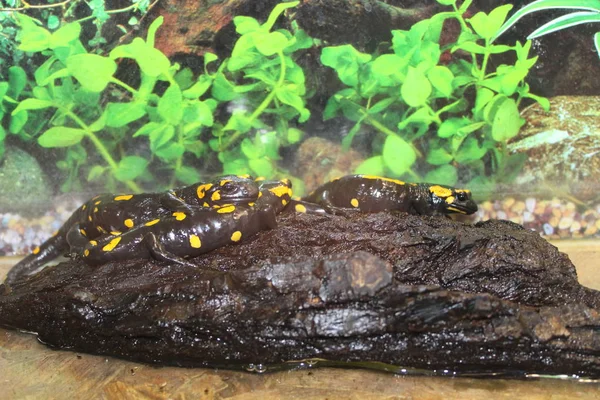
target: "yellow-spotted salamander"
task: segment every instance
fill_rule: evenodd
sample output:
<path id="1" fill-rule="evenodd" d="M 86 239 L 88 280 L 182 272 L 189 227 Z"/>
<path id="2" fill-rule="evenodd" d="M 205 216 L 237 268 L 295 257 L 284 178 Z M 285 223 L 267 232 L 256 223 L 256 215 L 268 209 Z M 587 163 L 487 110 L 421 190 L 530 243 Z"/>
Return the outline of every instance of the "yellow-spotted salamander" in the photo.
<path id="1" fill-rule="evenodd" d="M 90 265 L 99 265 L 112 261 L 119 261 L 131 259 L 156 259 L 186 266 L 198 268 L 197 264 L 190 263 L 186 258 L 192 258 L 225 245 L 239 242 L 255 234 L 260 231 L 276 227 L 276 216 L 290 202 L 292 193 L 290 180 L 285 179 L 280 181 L 264 181 L 260 182 L 258 199 L 254 202 L 245 202 L 237 204 L 226 204 L 213 208 L 195 209 L 189 212 L 180 212 L 176 215 L 158 218 L 137 226 L 121 234 L 106 234 L 95 240 L 90 240 L 82 249 L 72 246 L 71 250 L 83 255 L 82 260 Z"/>
<path id="2" fill-rule="evenodd" d="M 476 203 L 472 200 L 470 191 L 465 189 L 456 189 L 451 187 L 434 184 L 420 183 L 406 183 L 399 180 L 369 175 L 348 175 L 324 184 L 303 199 L 304 202 L 316 204 L 333 213 L 340 209 L 354 209 L 364 212 L 376 212 L 388 210 L 404 211 L 411 214 L 428 215 L 445 215 L 454 213 L 465 214 L 472 214 L 478 210 Z"/>
<path id="3" fill-rule="evenodd" d="M 98 238 L 103 235 L 118 235 L 135 227 L 156 219 L 171 216 L 177 217 L 182 214 L 209 210 L 228 204 L 241 205 L 256 202 L 259 195 L 259 183 L 247 175 L 225 175 L 206 183 L 199 183 L 182 188 L 159 193 L 132 194 L 106 194 L 94 197 L 79 208 L 73 214 L 54 235 L 13 267 L 8 273 L 6 282 L 13 282 L 19 277 L 30 273 L 59 256 L 78 248 L 82 248 L 90 241 Z"/>
<path id="4" fill-rule="evenodd" d="M 337 213 L 349 209 L 367 212 L 394 210 L 423 215 L 472 214 L 478 209 L 468 190 L 439 185 L 406 183 L 393 179 L 364 175 L 350 175 L 326 183 L 302 200 L 291 200 L 292 191 L 290 180 L 272 181 L 254 180 L 248 176 L 227 176 L 220 177 L 208 183 L 201 183 L 166 192 L 135 195 L 104 195 L 93 198 L 78 209 L 55 235 L 13 267 L 9 272 L 6 282 L 10 283 L 40 267 L 58 256 L 67 252 L 81 258 L 90 265 L 99 265 L 110 261 L 140 258 L 164 260 L 183 265 L 194 266 L 186 260 L 230 243 L 236 243 L 259 232 L 276 226 L 275 216 L 283 210 L 302 213 Z"/>

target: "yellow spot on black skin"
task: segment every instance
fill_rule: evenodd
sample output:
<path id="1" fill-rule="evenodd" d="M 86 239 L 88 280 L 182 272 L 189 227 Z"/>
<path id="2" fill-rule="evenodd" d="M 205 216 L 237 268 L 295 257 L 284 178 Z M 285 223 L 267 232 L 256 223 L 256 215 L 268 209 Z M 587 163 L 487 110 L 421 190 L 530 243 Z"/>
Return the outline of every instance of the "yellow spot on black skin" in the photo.
<path id="1" fill-rule="evenodd" d="M 452 190 L 443 187 L 438 185 L 434 185 L 429 187 L 430 192 L 441 198 L 445 198 L 452 195 Z"/>
<path id="2" fill-rule="evenodd" d="M 40 251 L 40 247 L 35 247 L 37 248 L 33 249 L 32 253 L 34 254 L 38 254 Z"/>
<path id="3" fill-rule="evenodd" d="M 82 205 L 82 208 L 80 209 L 85 210 L 86 208 L 86 204 Z"/>
<path id="4" fill-rule="evenodd" d="M 173 215 L 179 221 L 181 221 L 185 219 L 186 218 L 186 214 L 182 212 L 174 212 Z"/>
<path id="5" fill-rule="evenodd" d="M 204 207 L 209 207 L 210 206 L 209 203 L 205 202 L 203 204 Z"/>
<path id="6" fill-rule="evenodd" d="M 97 201 L 93 204 L 95 205 L 99 205 L 101 202 L 102 201 Z"/>
<path id="7" fill-rule="evenodd" d="M 88 216 L 89 223 L 90 222 L 92 221 L 92 217 L 90 216 Z"/>
<path id="8" fill-rule="evenodd" d="M 190 244 L 192 248 L 200 248 L 201 246 L 201 242 L 200 238 L 196 235 L 192 235 L 191 237 L 190 235 Z"/>
<path id="9" fill-rule="evenodd" d="M 116 201 L 125 201 L 129 200 L 134 196 L 132 195 L 119 195 L 121 196 L 117 196 L 113 199 Z"/>
<path id="10" fill-rule="evenodd" d="M 453 196 L 449 196 L 449 197 L 445 199 L 445 202 L 449 204 L 451 204 L 455 201 L 455 197 Z"/>
<path id="11" fill-rule="evenodd" d="M 302 213 L 306 213 L 307 211 L 306 207 L 304 205 L 300 204 L 296 204 L 295 209 L 296 212 Z"/>
<path id="12" fill-rule="evenodd" d="M 97 230 L 102 233 L 107 233 L 105 229 L 103 229 L 100 225 L 99 227 L 98 225 Z"/>
<path id="13" fill-rule="evenodd" d="M 102 248 L 103 251 L 108 252 L 112 251 L 119 243 L 120 242 L 122 238 L 120 236 L 113 239 L 106 245 Z"/>
<path id="14" fill-rule="evenodd" d="M 274 188 L 269 189 L 269 191 L 276 195 L 278 197 L 282 197 L 286 195 L 292 196 L 292 189 L 286 186 L 279 186 Z"/>
<path id="15" fill-rule="evenodd" d="M 111 231 L 110 233 L 115 236 L 117 236 L 121 235 L 121 232 L 117 231 Z"/>
<path id="16" fill-rule="evenodd" d="M 236 207 L 233 205 L 227 205 L 222 207 L 217 210 L 217 213 L 230 213 L 234 211 L 235 211 Z"/>
<path id="17" fill-rule="evenodd" d="M 228 183 L 233 181 L 229 179 L 225 179 L 220 181 L 220 186 L 224 186 L 227 182 Z"/>
<path id="18" fill-rule="evenodd" d="M 256 204 L 254 202 L 250 202 L 249 204 L 248 202 L 248 206 L 252 207 Z"/>
<path id="19" fill-rule="evenodd" d="M 158 223 L 159 221 L 160 223 L 160 219 L 156 219 L 151 221 L 150 221 L 144 224 L 146 226 L 152 226 Z"/>
<path id="20" fill-rule="evenodd" d="M 97 246 L 98 242 L 94 240 L 90 240 L 89 243 L 93 246 Z"/>
<path id="21" fill-rule="evenodd" d="M 90 252 L 87 248 L 85 251 L 84 249 L 84 256 L 87 256 L 85 257 L 89 256 Z"/>
<path id="22" fill-rule="evenodd" d="M 450 207 L 447 207 L 448 210 L 463 214 L 465 214 L 467 213 L 463 210 L 458 209 L 454 207 L 448 206 Z"/>
<path id="23" fill-rule="evenodd" d="M 286 199 L 282 199 L 281 201 L 284 206 L 288 204 L 288 201 Z"/>
<path id="24" fill-rule="evenodd" d="M 211 199 L 213 201 L 217 201 L 221 199 L 220 191 L 216 191 L 212 194 Z"/>
<path id="25" fill-rule="evenodd" d="M 98 212 L 98 207 L 95 207 L 93 211 L 94 211 L 94 213 Z"/>
<path id="26" fill-rule="evenodd" d="M 350 200 L 350 202 L 353 207 L 357 208 L 359 206 L 359 202 L 358 199 L 354 198 Z"/>
<path id="27" fill-rule="evenodd" d="M 197 188 L 197 195 L 199 199 L 203 199 L 205 195 L 205 192 L 211 188 L 212 186 L 212 184 L 202 184 L 204 185 L 199 185 Z"/>
<path id="28" fill-rule="evenodd" d="M 237 231 L 232 234 L 231 239 L 233 242 L 237 242 L 241 239 L 242 235 L 243 234 L 239 231 Z"/>
<path id="29" fill-rule="evenodd" d="M 132 228 L 134 225 L 134 223 L 132 219 L 127 219 L 124 221 L 124 225 L 128 228 Z"/>
<path id="30" fill-rule="evenodd" d="M 405 182 L 395 179 L 388 178 L 371 175 L 362 175 L 363 178 L 377 180 L 381 180 L 394 183 L 400 185 L 405 185 Z"/>
<path id="31" fill-rule="evenodd" d="M 246 179 L 250 178 L 250 175 L 248 174 L 244 174 L 236 176 L 239 178 Z"/>
<path id="32" fill-rule="evenodd" d="M 85 238 L 87 235 L 84 229 L 80 229 L 80 232 Z"/>
<path id="33" fill-rule="evenodd" d="M 254 180 L 257 182 L 265 180 L 266 178 L 262 176 L 258 177 Z"/>

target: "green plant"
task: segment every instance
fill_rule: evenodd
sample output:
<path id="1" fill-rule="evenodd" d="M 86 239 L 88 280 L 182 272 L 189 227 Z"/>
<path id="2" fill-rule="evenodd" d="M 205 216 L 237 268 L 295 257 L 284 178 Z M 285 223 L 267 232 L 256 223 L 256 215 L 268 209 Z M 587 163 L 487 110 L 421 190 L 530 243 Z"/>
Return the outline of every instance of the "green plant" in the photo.
<path id="1" fill-rule="evenodd" d="M 555 19 L 534 30 L 526 39 L 532 39 L 573 26 L 586 23 L 600 22 L 600 0 L 537 0 L 520 9 L 505 22 L 492 39 L 495 40 L 514 25 L 522 18 L 527 15 L 535 12 L 553 9 L 572 9 L 587 10 L 582 12 L 576 12 L 565 15 Z M 594 41 L 597 53 L 600 57 L 600 31 L 594 35 Z"/>
<path id="2" fill-rule="evenodd" d="M 272 31 L 273 25 L 281 13 L 287 9 L 298 5 L 299 1 L 277 4 L 266 22 L 262 25 L 254 18 L 242 16 L 235 17 L 234 22 L 237 31 L 241 36 L 236 42 L 230 58 L 224 61 L 214 77 L 215 81 L 212 90 L 213 97 L 221 101 L 232 101 L 237 104 L 226 124 L 213 131 L 214 138 L 210 142 L 211 149 L 219 153 L 219 159 L 223 164 L 225 173 L 238 173 L 250 171 L 256 175 L 269 177 L 288 173 L 279 169 L 277 162 L 281 147 L 298 143 L 304 134 L 299 129 L 289 126 L 289 122 L 298 117 L 298 122 L 303 123 L 311 116 L 305 105 L 306 92 L 304 71 L 294 60 L 296 52 L 313 46 L 313 40 L 293 22 L 291 31 L 283 29 Z"/>
<path id="3" fill-rule="evenodd" d="M 117 46 L 106 55 L 89 53 L 80 41 L 81 26 L 77 21 L 64 25 L 54 32 L 48 31 L 29 16 L 18 14 L 20 50 L 30 53 L 40 53 L 47 58 L 35 71 L 33 80 L 28 80 L 24 70 L 16 66 L 8 82 L 0 82 L 0 95 L 10 116 L 10 132 L 24 140 L 35 140 L 43 148 L 65 148 L 65 158 L 56 164 L 69 176 L 61 188 L 66 191 L 80 186 L 81 175 L 89 182 L 102 180 L 107 190 L 114 191 L 122 184 L 137 193 L 140 181 L 153 181 L 171 187 L 179 183 L 188 184 L 199 181 L 198 160 L 210 160 L 213 152 L 222 161 L 224 173 L 252 173 L 269 177 L 286 172 L 277 168 L 280 147 L 298 142 L 302 137 L 302 131 L 288 126 L 291 119 L 305 120 L 311 115 L 305 107 L 304 73 L 291 57 L 295 51 L 312 46 L 312 39 L 294 25 L 292 32 L 285 30 L 271 31 L 276 19 L 285 10 L 298 4 L 298 1 L 277 5 L 263 26 L 252 18 L 236 17 L 235 24 L 242 35 L 236 43 L 232 56 L 215 69 L 217 57 L 209 52 L 204 57 L 204 73 L 194 79 L 189 69 L 181 70 L 154 46 L 155 32 L 163 22 L 160 17 L 149 26 L 146 40 L 135 38 L 131 43 Z M 139 68 L 139 84 L 134 86 L 116 77 L 118 59 L 131 59 Z M 224 125 L 214 120 L 219 102 L 243 102 Z M 153 175 L 157 170 L 170 178 L 163 182 Z M 0 130 L 0 145 L 7 134 Z M 147 140 L 148 146 L 140 146 L 140 139 Z"/>
<path id="4" fill-rule="evenodd" d="M 547 100 L 529 93 L 529 86 L 523 81 L 538 57 L 528 58 L 531 42 L 509 46 L 492 44 L 492 39 L 505 20 L 512 5 L 500 6 L 488 14 L 480 12 L 469 19 L 464 16 L 472 1 L 466 0 L 459 6 L 457 0 L 437 0 L 441 4 L 451 6 L 454 10 L 441 13 L 413 25 L 410 30 L 393 30 L 392 53 L 377 55 L 363 54 L 350 45 L 323 48 L 321 59 L 322 63 L 335 69 L 341 81 L 347 86 L 330 99 L 324 114 L 326 119 L 342 114 L 356 123 L 342 142 L 345 147 L 349 147 L 354 137 L 361 132 L 362 125 L 367 124 L 379 132 L 372 144 L 374 155 L 360 165 L 356 172 L 381 175 L 407 176 L 411 179 L 453 184 L 457 181 L 459 171 L 470 170 L 480 184 L 510 179 L 518 171 L 523 160 L 518 156 L 509 156 L 506 146 L 507 141 L 516 135 L 523 122 L 519 115 L 518 106 L 523 98 L 533 98 L 548 107 Z M 446 19 L 456 19 L 462 30 L 456 42 L 440 46 L 440 36 Z M 491 71 L 489 60 L 491 55 L 510 51 L 517 53 L 515 65 L 501 65 Z M 441 56 L 459 52 L 467 55 L 466 60 L 458 57 L 445 66 Z M 416 168 L 428 170 L 424 178 L 419 175 Z M 472 96 L 475 100 L 471 109 L 467 99 Z"/>

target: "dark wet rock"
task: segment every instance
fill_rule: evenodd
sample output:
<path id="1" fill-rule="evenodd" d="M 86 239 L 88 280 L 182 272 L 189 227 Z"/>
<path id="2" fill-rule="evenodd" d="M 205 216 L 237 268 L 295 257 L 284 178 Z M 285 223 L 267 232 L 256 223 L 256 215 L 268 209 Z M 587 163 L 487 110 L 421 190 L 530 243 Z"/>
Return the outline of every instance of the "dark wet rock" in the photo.
<path id="1" fill-rule="evenodd" d="M 550 99 L 551 108 L 549 112 L 544 111 L 538 104 L 532 105 L 521 114 L 527 121 L 519 134 L 509 145 L 509 150 L 514 153 L 523 153 L 527 155 L 525 165 L 515 183 L 525 190 L 534 187 L 548 191 L 550 196 L 560 196 L 561 192 L 568 193 L 583 201 L 592 201 L 600 198 L 600 126 L 600 96 L 559 96 Z"/>
<path id="2" fill-rule="evenodd" d="M 48 209 L 48 200 L 53 196 L 52 187 L 46 175 L 35 158 L 26 152 L 16 147 L 7 146 L 4 158 L 0 163 L 0 209 L 2 213 L 16 213 L 29 216 L 39 216 Z"/>
<path id="3" fill-rule="evenodd" d="M 247 243 L 222 248 L 194 260 L 201 268 L 194 271 L 153 261 L 132 261 L 93 268 L 73 260 L 45 270 L 10 287 L 0 286 L 0 325 L 37 332 L 41 341 L 52 346 L 121 357 L 140 361 L 185 366 L 223 366 L 240 368 L 251 363 L 272 364 L 315 357 L 338 361 L 377 361 L 416 368 L 443 369 L 465 373 L 529 373 L 570 374 L 600 377 L 600 323 L 598 293 L 578 285 L 575 270 L 567 257 L 534 233 L 508 222 L 490 221 L 472 226 L 446 219 L 383 213 L 367 215 L 340 216 L 282 215 L 279 228 L 258 235 Z"/>

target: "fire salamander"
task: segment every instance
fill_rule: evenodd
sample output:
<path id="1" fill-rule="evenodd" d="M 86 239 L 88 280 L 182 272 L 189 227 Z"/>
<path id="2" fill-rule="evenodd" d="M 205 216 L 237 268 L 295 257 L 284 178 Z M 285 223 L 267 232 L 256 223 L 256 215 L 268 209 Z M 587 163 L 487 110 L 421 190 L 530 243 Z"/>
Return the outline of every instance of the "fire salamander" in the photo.
<path id="1" fill-rule="evenodd" d="M 387 210 L 393 210 L 422 215 L 445 215 L 454 213 L 465 214 L 472 214 L 478 210 L 477 205 L 471 198 L 471 191 L 464 189 L 459 189 L 435 184 L 419 183 L 406 183 L 399 180 L 367 175 L 349 175 L 333 180 L 323 185 L 301 200 L 310 203 L 317 204 L 329 212 L 336 213 L 345 209 L 354 209 L 363 212 L 377 212 Z"/>
<path id="2" fill-rule="evenodd" d="M 136 195 L 126 194 L 113 195 L 107 194 L 94 197 L 79 208 L 54 235 L 13 267 L 8 273 L 6 283 L 13 282 L 19 277 L 30 273 L 59 256 L 69 252 L 74 248 L 82 248 L 90 241 L 105 235 L 117 235 L 155 219 L 200 212 L 221 207 L 227 204 L 236 205 L 253 203 L 257 201 L 259 194 L 259 182 L 255 182 L 251 177 L 246 175 L 241 176 L 227 175 L 219 177 L 208 183 L 199 183 L 182 188 L 159 193 L 148 193 Z"/>
<path id="3" fill-rule="evenodd" d="M 280 181 L 265 181 L 260 183 L 258 199 L 254 202 L 222 205 L 214 209 L 202 208 L 186 212 L 179 212 L 167 217 L 157 218 L 135 227 L 122 234 L 106 234 L 95 240 L 91 240 L 81 249 L 71 246 L 72 251 L 81 252 L 83 261 L 91 265 L 100 265 L 110 261 L 119 261 L 140 258 L 161 260 L 195 268 L 199 266 L 186 260 L 231 243 L 238 243 L 262 230 L 272 229 L 277 226 L 275 216 L 283 210 L 290 201 L 292 193 L 290 180 L 285 179 Z"/>
<path id="4" fill-rule="evenodd" d="M 105 195 L 95 197 L 81 206 L 53 236 L 10 270 L 6 282 L 11 283 L 37 269 L 58 256 L 67 253 L 79 257 L 90 265 L 100 265 L 108 262 L 139 258 L 163 260 L 186 266 L 197 266 L 186 260 L 228 244 L 240 242 L 262 230 L 276 227 L 276 215 L 283 211 L 303 213 L 341 213 L 349 209 L 365 212 L 394 210 L 423 215 L 472 214 L 478 209 L 469 191 L 440 185 L 406 183 L 393 179 L 364 175 L 350 175 L 326 183 L 302 200 L 292 200 L 291 182 L 286 179 L 279 181 L 265 181 L 247 176 L 226 175 L 208 182 L 160 193 Z"/>

